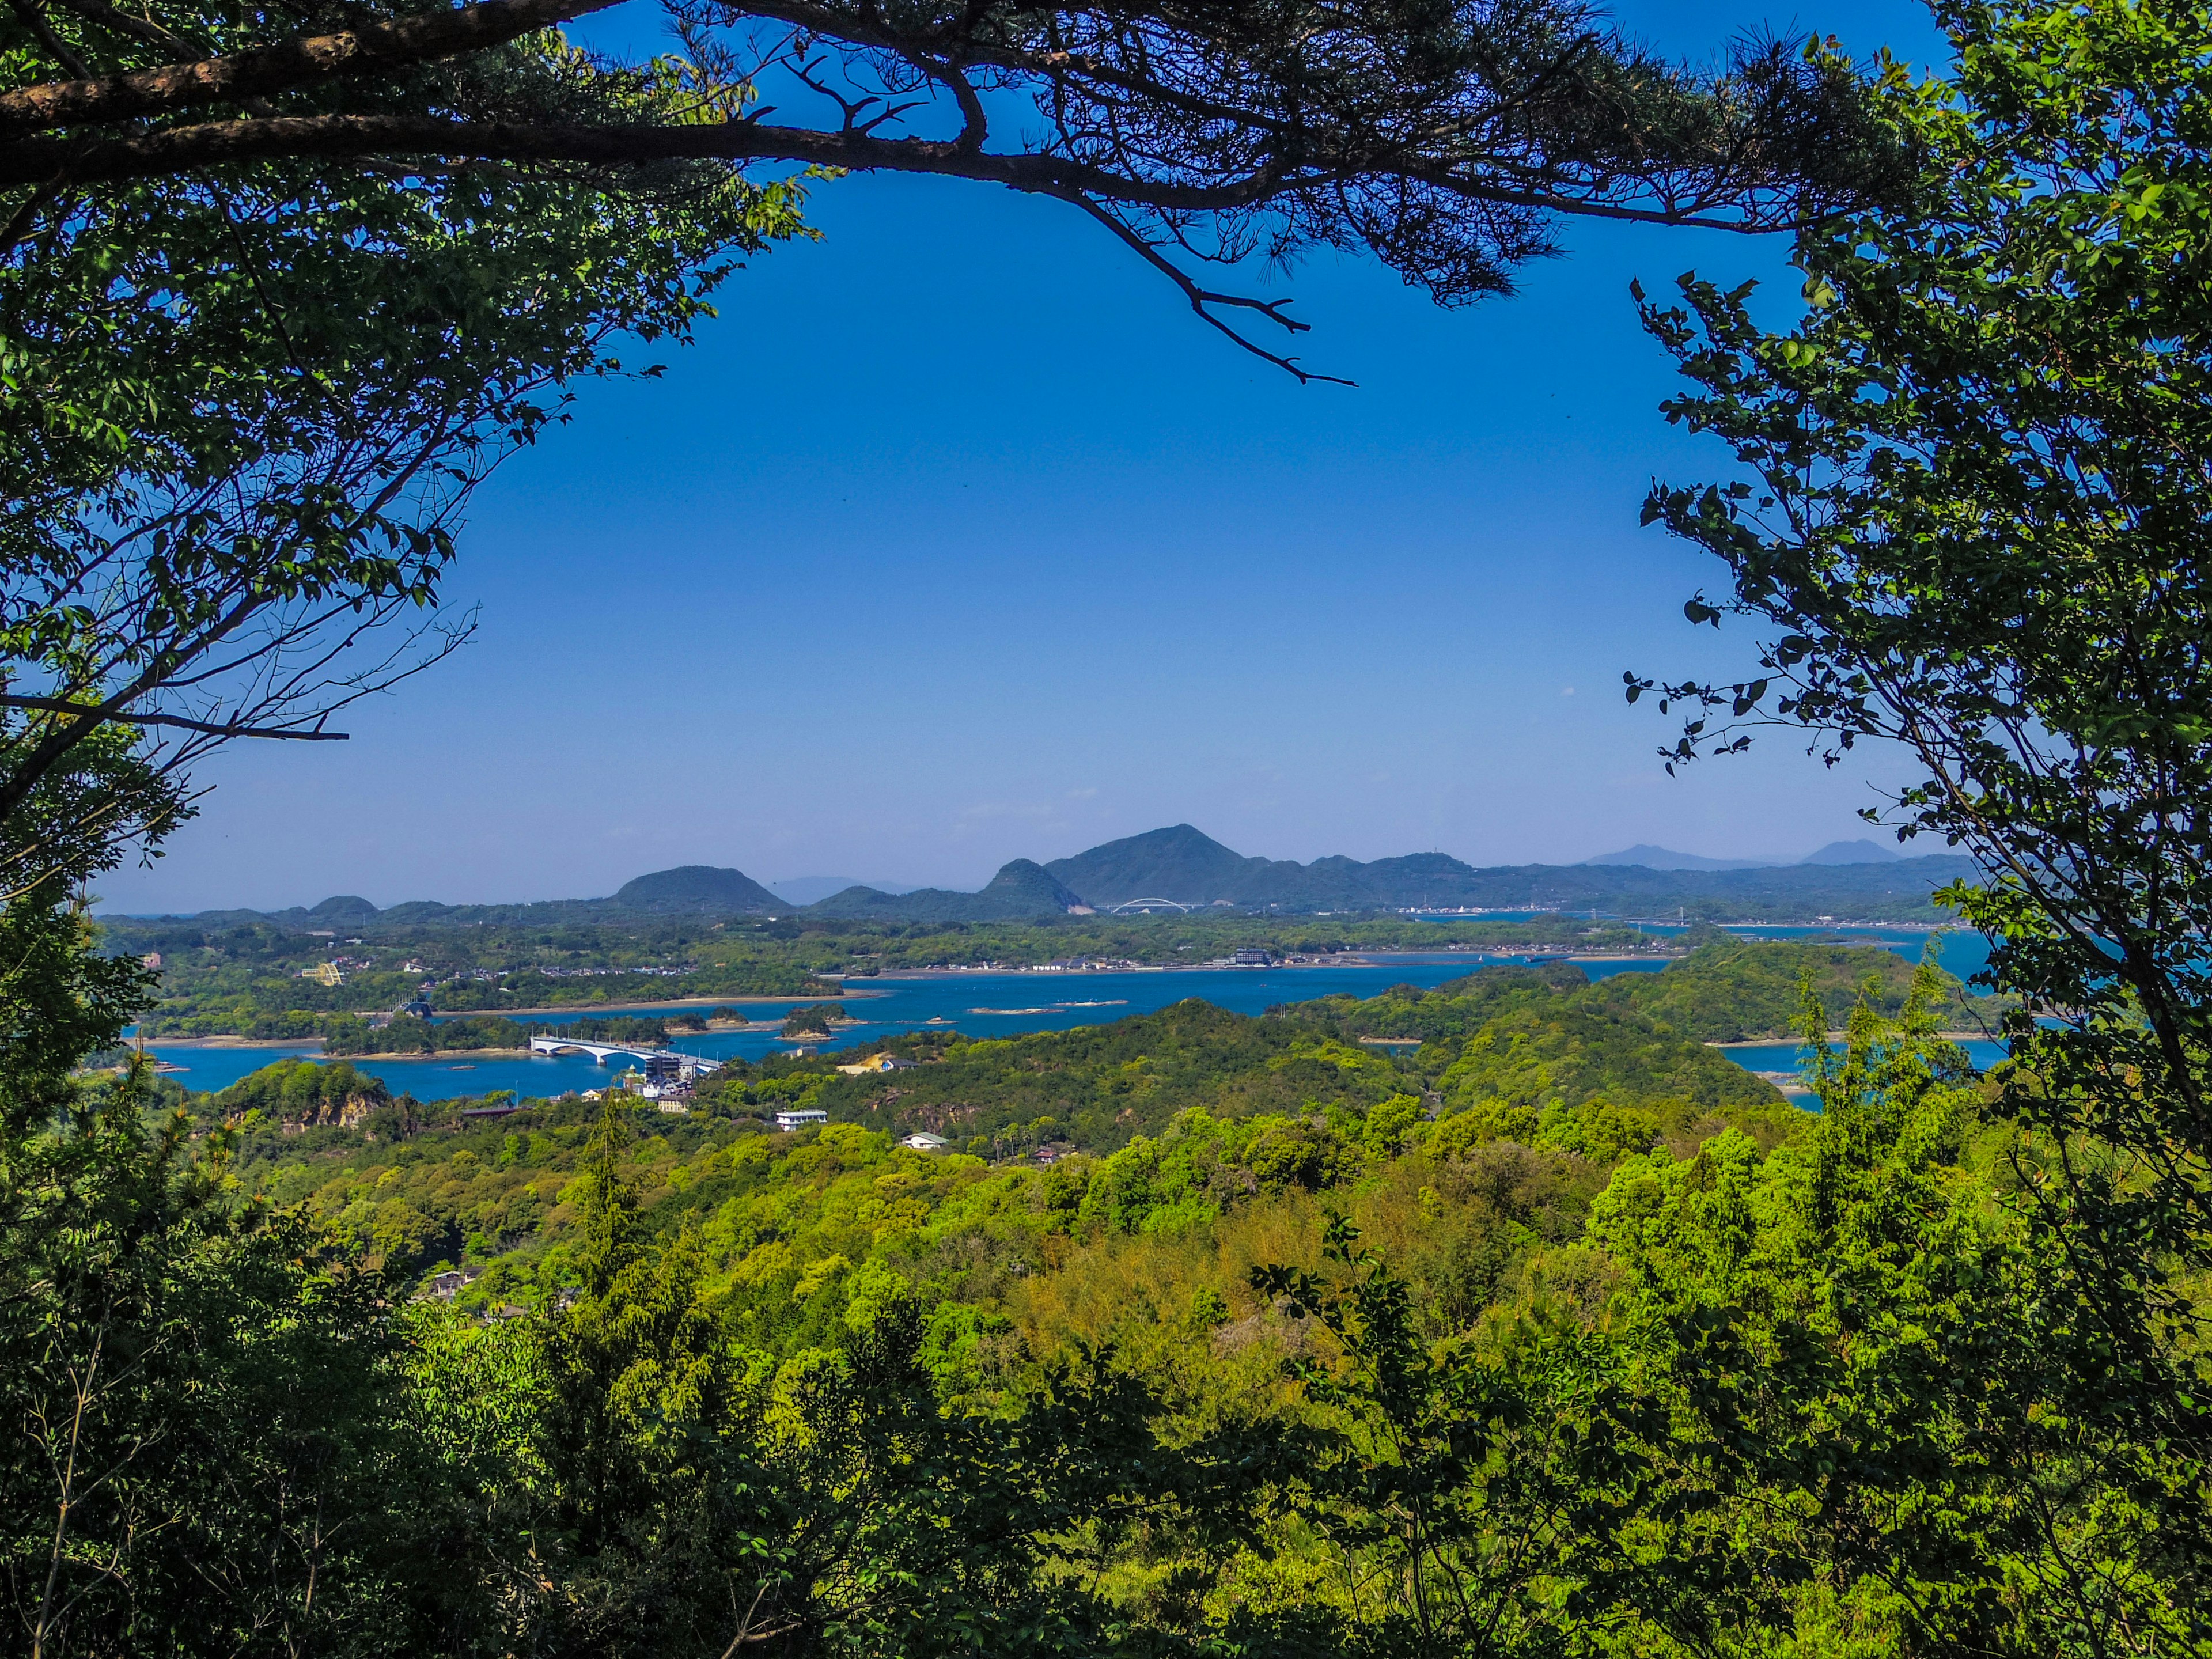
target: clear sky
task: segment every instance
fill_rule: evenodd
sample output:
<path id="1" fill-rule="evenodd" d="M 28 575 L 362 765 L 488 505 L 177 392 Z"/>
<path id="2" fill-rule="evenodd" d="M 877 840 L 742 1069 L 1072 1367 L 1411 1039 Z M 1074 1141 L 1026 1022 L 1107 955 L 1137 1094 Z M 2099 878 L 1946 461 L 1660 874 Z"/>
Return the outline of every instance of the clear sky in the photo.
<path id="1" fill-rule="evenodd" d="M 1325 258 L 1290 273 L 1309 363 L 1360 384 L 1301 386 L 1199 324 L 1164 283 L 1063 205 L 943 180 L 854 178 L 817 187 L 809 212 L 823 240 L 781 248 L 732 277 L 696 347 L 667 354 L 665 380 L 586 388 L 571 424 L 510 463 L 476 500 L 450 596 L 482 607 L 477 642 L 396 695 L 347 713 L 348 744 L 240 746 L 204 769 L 214 793 L 153 871 L 119 871 L 99 884 L 105 908 L 134 911 L 310 903 L 331 893 L 485 902 L 605 894 L 635 874 L 682 862 L 733 865 L 763 881 L 817 874 L 975 887 L 1009 857 L 1057 858 L 1111 837 L 1186 820 L 1243 853 L 1301 860 L 1442 849 L 1474 863 L 1569 862 L 1644 841 L 1710 854 L 1791 855 L 1868 832 L 1853 816 L 1898 761 L 1827 773 L 1784 738 L 1670 780 L 1654 755 L 1669 723 L 1620 697 L 1620 673 L 1747 670 L 1748 637 L 1690 629 L 1680 605 L 1715 569 L 1636 520 L 1649 481 L 1712 477 L 1726 457 L 1663 424 L 1669 364 L 1636 325 L 1627 283 L 1662 289 L 1681 270 L 1770 279 L 1778 307 L 1796 292 L 1775 241 L 1571 222 L 1566 257 L 1528 269 L 1519 296 L 1446 313 L 1372 263 Z M 1804 25 L 1926 60 L 1933 40 L 1917 6 L 1883 0 L 1815 17 L 1738 3 L 1621 7 L 1629 26 L 1670 51 L 1700 55 L 1740 29 Z"/>

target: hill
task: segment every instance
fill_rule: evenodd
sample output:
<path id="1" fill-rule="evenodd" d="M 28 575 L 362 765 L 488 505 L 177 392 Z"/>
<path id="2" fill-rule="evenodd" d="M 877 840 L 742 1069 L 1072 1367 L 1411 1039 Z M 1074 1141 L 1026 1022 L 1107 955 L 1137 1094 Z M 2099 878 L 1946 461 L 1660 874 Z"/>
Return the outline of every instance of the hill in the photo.
<path id="1" fill-rule="evenodd" d="M 1273 866 L 1269 860 L 1245 858 L 1185 823 L 1110 842 L 1042 866 L 1057 880 L 1086 895 L 1101 908 L 1144 897 L 1160 897 L 1187 904 L 1253 902 L 1245 896 L 1262 890 Z"/>
<path id="2" fill-rule="evenodd" d="M 774 895 L 736 869 L 700 866 L 685 866 L 644 875 L 624 884 L 607 902 L 614 908 L 652 913 L 722 915 L 775 912 L 787 907 Z"/>
<path id="3" fill-rule="evenodd" d="M 1778 861 L 1770 860 L 1726 860 L 1682 853 L 1649 844 L 1640 843 L 1620 852 L 1596 856 L 1581 862 L 1586 866 L 1636 866 L 1656 870 L 1726 870 L 1770 867 Z"/>
<path id="4" fill-rule="evenodd" d="M 1939 914 L 1927 899 L 1930 890 L 1973 872 L 1969 860 L 1948 855 L 1879 862 L 1845 861 L 1838 848 L 1826 848 L 1808 865 L 1671 868 L 1638 863 L 1475 867 L 1437 852 L 1364 862 L 1334 855 L 1306 864 L 1243 856 L 1185 823 L 1109 842 L 1043 867 L 1101 909 L 1141 897 L 1163 898 L 1194 908 L 1218 904 L 1293 912 L 1419 908 L 1586 909 L 1650 918 L 1679 908 L 1714 920 L 1810 920 L 1821 916 L 1934 921 Z M 1663 849 L 1630 848 L 1678 860 Z"/>
<path id="5" fill-rule="evenodd" d="M 1032 860 L 1015 860 L 1004 866 L 981 890 L 972 893 L 928 887 L 896 895 L 862 886 L 854 886 L 807 908 L 807 915 L 834 919 L 904 920 L 927 922 L 1052 919 L 1085 908 L 1085 900 Z"/>
<path id="6" fill-rule="evenodd" d="M 1890 848 L 1869 840 L 1859 839 L 1831 842 L 1800 860 L 1800 864 L 1832 866 L 1862 864 L 1881 864 L 1899 861 L 1900 855 Z"/>
<path id="7" fill-rule="evenodd" d="M 1299 862 L 1243 856 L 1185 823 L 1105 843 L 1045 865 L 1019 858 L 1006 865 L 979 893 L 932 888 L 896 893 L 855 884 L 806 906 L 795 906 L 734 869 L 694 866 L 653 872 L 629 882 L 611 897 L 507 905 L 452 905 L 415 900 L 380 911 L 365 899 L 344 896 L 276 912 L 217 911 L 187 918 L 113 918 L 139 927 L 186 920 L 202 929 L 273 925 L 301 932 L 425 927 L 591 925 L 648 915 L 696 916 L 778 915 L 832 921 L 876 920 L 952 924 L 1049 919 L 1157 897 L 1194 909 L 1215 907 L 1293 915 L 1401 910 L 1553 910 L 1655 920 L 1675 915 L 1719 921 L 1805 922 L 1826 918 L 1930 923 L 1945 919 L 1929 894 L 1975 872 L 1971 860 L 1953 854 L 1902 859 L 1869 842 L 1831 844 L 1799 865 L 1693 869 L 1612 862 L 1479 868 L 1436 851 L 1364 862 L 1339 855 Z M 1611 857 L 1688 858 L 1657 848 L 1635 848 Z"/>

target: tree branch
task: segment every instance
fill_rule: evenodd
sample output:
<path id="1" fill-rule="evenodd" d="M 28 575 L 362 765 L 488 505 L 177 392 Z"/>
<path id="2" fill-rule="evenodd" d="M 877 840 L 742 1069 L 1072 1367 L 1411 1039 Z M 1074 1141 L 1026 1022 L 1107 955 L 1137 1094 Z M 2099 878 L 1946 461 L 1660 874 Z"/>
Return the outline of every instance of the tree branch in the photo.
<path id="1" fill-rule="evenodd" d="M 164 714 L 137 714 L 105 710 L 100 706 L 58 699 L 0 694 L 0 707 L 75 714 L 103 721 L 178 728 L 224 738 L 242 737 L 310 741 L 349 741 L 349 734 L 321 731 L 251 726 L 236 723 L 212 723 Z"/>
<path id="2" fill-rule="evenodd" d="M 1072 193 L 1065 198 L 1087 212 L 1182 289 L 1196 313 L 1246 350 L 1286 371 L 1304 384 L 1319 381 L 1350 386 L 1357 383 L 1340 377 L 1319 374 L 1300 367 L 1296 359 L 1271 352 L 1238 331 L 1212 311 L 1212 307 L 1226 306 L 1258 311 L 1294 334 L 1308 331 L 1310 325 L 1281 314 L 1281 307 L 1291 302 L 1288 298 L 1271 301 L 1206 290 L 1135 231 L 1086 197 Z"/>
<path id="3" fill-rule="evenodd" d="M 327 34 L 299 38 L 258 51 L 76 81 L 46 82 L 0 94 L 0 132 L 30 132 L 70 125 L 138 118 L 204 105 L 283 92 L 333 77 L 404 67 L 482 50 L 612 5 L 617 0 L 484 0 L 483 3 Z"/>
<path id="4" fill-rule="evenodd" d="M 1248 178 L 1215 185 L 1154 184 L 1061 157 L 969 151 L 956 142 L 879 138 L 861 131 L 831 132 L 750 122 L 684 125 L 592 125 L 454 121 L 431 116 L 326 115 L 195 123 L 118 139 L 27 138 L 0 145 L 0 185 L 44 183 L 59 175 L 71 185 L 159 176 L 221 163 L 300 157 L 331 158 L 411 154 L 484 160 L 632 166 L 679 160 L 783 161 L 854 171 L 888 170 L 962 177 L 1047 195 L 1084 191 L 1136 206 L 1198 213 L 1252 205 L 1280 189 L 1279 181 Z"/>

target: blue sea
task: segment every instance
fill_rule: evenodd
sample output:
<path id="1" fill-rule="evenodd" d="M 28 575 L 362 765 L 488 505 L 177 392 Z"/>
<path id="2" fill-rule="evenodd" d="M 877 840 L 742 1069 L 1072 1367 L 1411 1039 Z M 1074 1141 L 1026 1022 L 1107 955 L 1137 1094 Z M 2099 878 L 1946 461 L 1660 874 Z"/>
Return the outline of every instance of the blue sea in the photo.
<path id="1" fill-rule="evenodd" d="M 999 1037 L 1115 1021 L 1197 996 L 1237 1013 L 1257 1014 L 1273 1005 L 1346 994 L 1369 998 L 1400 982 L 1428 988 L 1492 964 L 1528 962 L 1528 957 L 1438 951 L 1369 954 L 1372 965 L 1104 971 L 930 974 L 849 981 L 843 1006 L 860 1018 L 841 1028 L 823 1050 L 865 1047 L 884 1037 L 917 1030 L 956 1029 L 973 1037 Z M 431 1101 L 508 1090 L 529 1098 L 599 1087 L 634 1062 L 619 1056 L 603 1065 L 583 1056 L 478 1056 L 460 1053 L 425 1058 L 380 1056 L 355 1059 L 356 1068 L 381 1077 L 393 1091 Z M 204 1046 L 155 1042 L 147 1051 L 178 1067 L 176 1080 L 195 1092 L 219 1090 L 276 1060 L 318 1054 L 316 1043 Z M 757 1060 L 793 1047 L 771 1030 L 674 1035 L 669 1047 L 707 1058 Z M 1795 1069 L 1795 1045 L 1723 1051 L 1753 1071 Z M 1863 929 L 1870 940 L 1917 957 L 1928 936 L 1923 930 Z M 616 1006 L 525 1018 L 524 1024 L 561 1024 L 580 1017 L 678 1012 Z M 1987 950 L 1978 935 L 1939 934 L 1942 964 L 1954 972 L 1972 972 L 1955 941 Z M 1579 963 L 1592 977 L 1663 968 L 1661 958 Z M 789 1008 L 819 998 L 744 1005 L 757 1019 L 781 1018 Z M 1790 937 L 1834 930 L 1772 928 L 1761 936 Z"/>
<path id="2" fill-rule="evenodd" d="M 1808 1051 L 1798 1042 L 1781 1042 L 1744 1046 L 1733 1046 L 1719 1050 L 1730 1060 L 1749 1070 L 1760 1073 L 1794 1073 L 1799 1071 L 1808 1057 Z M 1984 1071 L 2003 1058 L 2006 1051 L 2002 1042 L 1976 1038 L 1959 1042 L 1977 1068 Z"/>

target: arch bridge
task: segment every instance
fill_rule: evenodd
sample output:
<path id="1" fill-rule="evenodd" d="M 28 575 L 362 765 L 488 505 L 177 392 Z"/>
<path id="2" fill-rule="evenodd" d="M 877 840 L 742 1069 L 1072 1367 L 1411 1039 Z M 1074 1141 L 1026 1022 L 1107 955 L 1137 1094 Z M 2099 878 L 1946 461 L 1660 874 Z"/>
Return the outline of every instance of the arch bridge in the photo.
<path id="1" fill-rule="evenodd" d="M 1109 907 L 1107 914 L 1119 915 L 1158 909 L 1172 909 L 1182 914 L 1188 914 L 1194 907 L 1164 898 L 1149 897 L 1134 899 Z"/>
<path id="2" fill-rule="evenodd" d="M 603 1065 L 614 1055 L 626 1055 L 650 1064 L 656 1062 L 702 1073 L 719 1069 L 722 1061 L 641 1043 L 599 1041 L 558 1036 L 532 1036 L 529 1041 L 532 1054 L 556 1054 L 566 1052 L 582 1052 Z"/>

